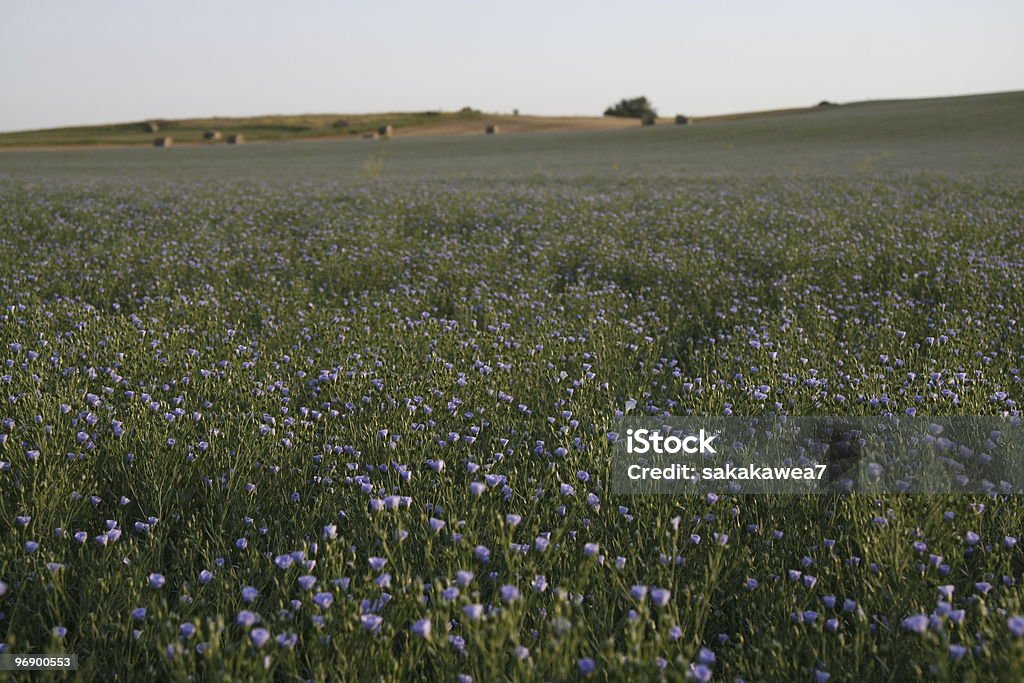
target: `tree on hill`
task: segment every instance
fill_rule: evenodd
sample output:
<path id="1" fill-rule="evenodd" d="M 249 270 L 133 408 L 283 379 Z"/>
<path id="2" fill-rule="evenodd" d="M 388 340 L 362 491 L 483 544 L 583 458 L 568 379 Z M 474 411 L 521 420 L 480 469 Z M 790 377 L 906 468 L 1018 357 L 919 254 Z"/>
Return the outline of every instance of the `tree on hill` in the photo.
<path id="1" fill-rule="evenodd" d="M 611 116 L 633 118 L 641 118 L 646 114 L 657 115 L 656 110 L 646 97 L 642 96 L 633 98 L 624 98 L 614 105 L 605 110 L 604 116 Z"/>

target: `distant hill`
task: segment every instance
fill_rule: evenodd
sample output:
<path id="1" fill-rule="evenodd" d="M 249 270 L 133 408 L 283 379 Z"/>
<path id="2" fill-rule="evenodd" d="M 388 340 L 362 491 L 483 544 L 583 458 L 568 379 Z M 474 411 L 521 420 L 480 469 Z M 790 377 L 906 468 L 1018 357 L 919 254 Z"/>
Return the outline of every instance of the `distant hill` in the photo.
<path id="1" fill-rule="evenodd" d="M 224 117 L 181 119 L 152 119 L 127 123 L 70 127 L 0 134 L 0 149 L 17 148 L 83 146 L 149 146 L 157 137 L 171 136 L 176 145 L 222 144 L 230 134 L 242 134 L 247 142 L 329 139 L 359 139 L 389 124 L 396 136 L 485 134 L 487 125 L 497 125 L 501 133 L 520 133 L 634 128 L 640 126 L 639 120 L 614 117 L 568 117 L 490 114 L 466 108 L 455 112 L 434 111 L 357 114 L 274 115 L 236 118 Z M 826 101 L 814 106 L 690 118 L 690 123 L 699 125 L 775 118 L 782 128 L 777 132 L 791 134 L 797 126 L 800 137 L 825 124 L 831 136 L 862 125 L 868 117 L 886 116 L 886 130 L 919 136 L 923 126 L 949 125 L 958 130 L 977 126 L 971 118 L 997 116 L 1008 107 L 1012 107 L 1011 117 L 1020 114 L 1024 93 L 999 94 L 925 99 L 868 101 L 839 105 Z M 221 133 L 221 139 L 210 142 L 203 135 L 214 131 Z M 673 117 L 658 119 L 658 127 L 675 124 Z M 159 130 L 150 131 L 153 123 Z"/>
<path id="2" fill-rule="evenodd" d="M 613 118 L 498 116 L 473 112 L 365 115 L 342 118 L 338 115 L 163 121 L 161 133 L 173 135 L 181 146 L 166 151 L 151 148 L 153 135 L 142 130 L 142 123 L 0 135 L 0 177 L 152 177 L 229 178 L 233 177 L 436 178 L 654 174 L 667 173 L 697 176 L 712 174 L 809 174 L 910 172 L 965 173 L 1024 173 L 1024 91 L 997 94 L 931 99 L 877 101 L 697 119 L 694 125 L 673 125 L 671 119 L 643 128 L 638 120 Z M 199 143 L 205 130 L 244 134 L 252 141 L 282 140 L 280 144 L 227 145 Z M 362 134 L 381 125 L 394 125 L 394 137 L 390 142 L 362 140 Z M 500 125 L 502 134 L 492 137 L 483 132 L 488 122 Z"/>
<path id="3" fill-rule="evenodd" d="M 487 125 L 498 125 L 500 133 L 514 133 L 616 129 L 640 126 L 639 119 L 611 117 L 545 116 L 490 114 L 467 108 L 456 112 L 427 111 L 366 114 L 333 114 L 273 115 L 250 117 L 219 117 L 180 119 L 154 119 L 125 123 L 0 133 L 0 148 L 24 147 L 119 146 L 152 145 L 155 137 L 172 136 L 176 145 L 193 145 L 223 143 L 229 134 L 242 134 L 247 142 L 323 139 L 358 139 L 387 125 L 393 126 L 395 136 L 484 134 Z M 817 106 L 690 118 L 691 124 L 768 117 L 818 111 Z M 205 133 L 214 131 L 221 133 L 221 139 L 210 142 L 204 138 Z M 673 125 L 674 117 L 658 119 L 658 125 Z M 150 131 L 153 123 L 158 130 Z"/>
<path id="4" fill-rule="evenodd" d="M 219 117 L 187 119 L 153 119 L 128 123 L 72 127 L 0 134 L 0 147 L 106 146 L 151 145 L 156 137 L 171 136 L 176 144 L 215 144 L 204 140 L 204 133 L 218 131 L 224 139 L 231 134 L 242 134 L 247 142 L 323 139 L 358 139 L 387 125 L 392 126 L 395 135 L 417 135 L 484 134 L 487 124 L 499 125 L 499 132 L 536 132 L 541 131 L 609 129 L 638 126 L 638 121 L 608 117 L 552 117 L 491 114 L 466 109 L 454 112 L 425 111 L 351 115 L 343 114 L 280 115 L 237 118 Z M 150 132 L 150 124 L 156 124 L 158 131 Z"/>

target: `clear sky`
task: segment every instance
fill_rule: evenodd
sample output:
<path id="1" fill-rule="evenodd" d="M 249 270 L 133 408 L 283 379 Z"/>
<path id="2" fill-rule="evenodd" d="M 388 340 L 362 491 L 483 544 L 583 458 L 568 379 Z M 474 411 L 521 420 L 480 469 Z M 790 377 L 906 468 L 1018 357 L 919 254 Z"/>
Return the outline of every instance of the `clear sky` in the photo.
<path id="1" fill-rule="evenodd" d="M 721 113 L 839 101 L 962 94 L 1024 89 L 1024 0 L 678 0 L 674 1 L 526 0 L 499 3 L 482 0 L 273 0 L 156 2 L 151 0 L 0 0 L 0 131 L 166 117 L 451 109 L 467 106 L 497 112 L 598 115 L 620 97 L 646 95 L 663 115 Z"/>

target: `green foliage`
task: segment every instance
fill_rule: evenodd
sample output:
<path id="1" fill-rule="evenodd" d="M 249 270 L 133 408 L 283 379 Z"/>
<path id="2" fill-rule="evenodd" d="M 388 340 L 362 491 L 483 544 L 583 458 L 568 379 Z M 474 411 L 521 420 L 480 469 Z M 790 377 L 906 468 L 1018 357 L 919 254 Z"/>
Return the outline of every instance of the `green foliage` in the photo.
<path id="1" fill-rule="evenodd" d="M 604 112 L 604 116 L 610 116 L 630 118 L 642 118 L 645 114 L 657 115 L 656 110 L 646 97 L 641 96 L 633 98 L 624 98 L 614 105 L 607 108 Z"/>
<path id="2" fill-rule="evenodd" d="M 594 680 L 684 680 L 703 647 L 715 651 L 714 680 L 866 680 L 1015 681 L 1024 667 L 1024 639 L 1012 636 L 1006 620 L 1023 613 L 1024 543 L 1008 543 L 1024 526 L 1024 501 L 1015 496 L 623 497 L 610 492 L 608 431 L 628 405 L 655 415 L 872 414 L 916 408 L 921 415 L 995 415 L 1021 407 L 1024 318 L 1020 94 L 935 102 L 856 105 L 765 121 L 609 133 L 409 141 L 399 145 L 257 145 L 239 148 L 0 154 L 0 359 L 0 640 L 9 652 L 78 652 L 83 680 L 457 680 L 573 680 L 583 656 L 596 661 Z M 923 634 L 900 628 L 903 617 L 940 612 L 939 587 L 950 585 L 962 622 L 945 617 Z M 258 649 L 237 614 L 250 609 L 274 639 Z M 368 633 L 359 620 L 386 591 L 380 633 Z M 671 590 L 664 608 L 633 595 L 634 584 Z M 396 493 L 410 504 L 375 512 L 369 501 Z M 457 595 L 440 596 L 465 569 L 475 574 Z M 434 626 L 429 640 L 412 635 L 409 625 L 427 617 Z M 496 604 L 477 622 L 462 611 L 473 603 Z M 501 605 L 504 584 L 518 586 L 521 599 Z M 304 558 L 281 569 L 273 558 L 295 552 Z M 329 609 L 313 604 L 319 590 L 335 597 Z M 385 581 L 367 558 L 387 558 Z M 318 581 L 313 592 L 297 582 L 306 573 Z M 148 574 L 162 573 L 167 584 L 152 589 Z M 492 550 L 486 565 L 475 554 L 478 544 Z"/>
<path id="3" fill-rule="evenodd" d="M 792 414 L 877 412 L 867 399 L 887 394 L 895 411 L 914 404 L 924 414 L 994 414 L 996 389 L 1024 401 L 1019 376 L 1024 291 L 1015 286 L 1024 195 L 1014 181 L 917 177 L 773 180 L 727 178 L 680 183 L 672 179 L 422 182 L 383 184 L 196 182 L 0 183 L 0 281 L 11 302 L 0 323 L 5 400 L 0 479 L 0 639 L 11 652 L 79 652 L 83 678 L 334 680 L 571 679 L 582 656 L 597 661 L 596 680 L 683 679 L 702 646 L 715 650 L 718 680 L 811 680 L 819 669 L 839 680 L 1011 680 L 1024 666 L 1024 644 L 1006 629 L 1007 614 L 1021 614 L 1022 551 L 1001 545 L 1024 526 L 1024 506 L 1018 498 L 913 497 L 781 498 L 616 497 L 609 492 L 607 431 L 629 398 L 677 414 L 764 414 L 779 399 Z M 932 611 L 944 583 L 966 609 L 963 624 L 920 635 L 900 630 L 901 617 Z M 294 650 L 272 642 L 257 650 L 235 615 L 251 609 L 273 636 L 296 634 Z M 519 585 L 523 598 L 470 622 L 465 605 L 495 602 L 501 584 Z M 391 595 L 379 634 L 367 633 L 359 617 L 383 591 Z M 336 599 L 329 609 L 318 608 L 296 581 L 308 572 Z M 631 585 L 668 587 L 674 596 L 665 608 L 631 596 Z M 397 490 L 411 505 L 373 513 L 367 500 Z M 296 550 L 317 564 L 278 569 L 272 558 Z M 486 475 L 506 476 L 511 496 L 498 483 L 476 496 L 468 486 Z M 462 569 L 475 578 L 449 601 L 439 597 Z M 369 556 L 385 556 L 391 585 L 381 588 Z M 436 437 L 475 428 L 477 440 L 438 445 Z M 410 635 L 409 625 L 426 617 L 434 624 L 429 641 Z M 124 531 L 116 543 L 96 544 L 109 519 Z M 553 540 L 546 552 L 514 550 L 548 532 Z M 981 649 L 953 662 L 948 645 L 977 642 Z M 825 607 L 829 595 L 857 601 L 853 611 Z M 761 383 L 784 390 L 767 402 L 753 395 Z M 813 587 L 786 577 L 790 569 L 818 577 Z M 585 543 L 598 543 L 603 560 L 583 557 Z M 818 611 L 815 623 L 796 623 L 793 612 Z M 78 444 L 78 431 L 94 433 L 95 450 Z M 967 531 L 981 535 L 976 553 L 963 544 Z M 487 565 L 473 555 L 477 544 L 493 550 Z M 246 585 L 260 591 L 251 605 L 240 598 Z M 941 556 L 951 570 L 944 576 L 927 554 Z M 167 585 L 151 589 L 149 573 L 163 573 Z M 371 497 L 354 478 L 361 474 L 376 487 Z M 550 584 L 542 593 L 529 588 L 539 574 Z M 424 464 L 437 457 L 448 464 L 439 474 Z M 517 644 L 530 648 L 524 661 L 511 656 Z M 127 429 L 119 439 L 109 429 L 115 418 Z M 923 340 L 957 330 L 940 346 Z M 430 530 L 430 517 L 446 520 L 444 531 Z M 752 333 L 773 343 L 753 349 Z M 823 379 L 827 393 L 800 380 Z M 465 639 L 461 656 L 447 636 Z"/>

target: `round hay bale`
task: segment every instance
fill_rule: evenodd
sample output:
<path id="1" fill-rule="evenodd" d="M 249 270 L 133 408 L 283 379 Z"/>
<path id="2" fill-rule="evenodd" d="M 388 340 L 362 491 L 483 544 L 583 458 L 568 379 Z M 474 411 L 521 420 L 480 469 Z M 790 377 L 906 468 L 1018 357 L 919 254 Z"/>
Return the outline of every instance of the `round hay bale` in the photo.
<path id="1" fill-rule="evenodd" d="M 490 135 L 494 135 L 499 133 L 500 129 L 497 124 L 488 124 L 486 127 L 486 134 Z"/>
<path id="2" fill-rule="evenodd" d="M 656 122 L 655 114 L 648 112 L 643 114 L 641 122 L 643 126 L 654 126 Z"/>
<path id="3" fill-rule="evenodd" d="M 675 125 L 689 125 L 691 122 L 690 118 L 684 115 L 676 115 L 675 120 Z"/>
<path id="4" fill-rule="evenodd" d="M 245 140 L 244 134 L 232 134 L 228 136 L 227 140 L 228 144 L 233 144 L 231 145 L 240 144 L 244 144 Z"/>
<path id="5" fill-rule="evenodd" d="M 158 123 L 154 122 L 146 122 L 143 127 L 145 132 L 151 133 L 155 133 L 159 131 L 160 127 Z"/>
<path id="6" fill-rule="evenodd" d="M 391 137 L 393 134 L 393 126 L 389 124 L 387 125 L 383 125 L 378 128 L 378 134 L 383 137 Z"/>
<path id="7" fill-rule="evenodd" d="M 209 141 L 218 141 L 222 139 L 222 135 L 220 131 L 213 130 L 215 131 L 208 131 L 204 132 L 203 136 L 204 140 Z"/>
<path id="8" fill-rule="evenodd" d="M 154 140 L 154 147 L 169 147 L 173 146 L 174 142 L 173 138 L 168 136 L 159 137 Z"/>

